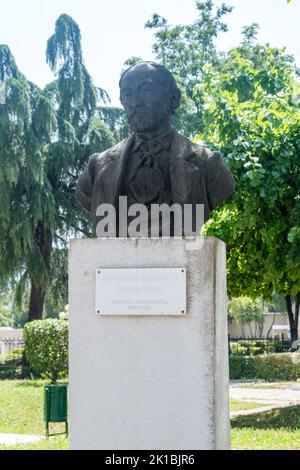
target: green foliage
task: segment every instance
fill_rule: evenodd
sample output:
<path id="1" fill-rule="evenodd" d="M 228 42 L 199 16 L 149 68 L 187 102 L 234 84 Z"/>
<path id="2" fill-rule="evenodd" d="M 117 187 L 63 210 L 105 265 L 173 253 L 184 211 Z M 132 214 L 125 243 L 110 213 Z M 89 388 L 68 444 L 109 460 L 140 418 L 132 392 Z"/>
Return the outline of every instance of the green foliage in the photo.
<path id="1" fill-rule="evenodd" d="M 261 301 L 257 299 L 254 300 L 248 297 L 244 297 L 234 298 L 228 302 L 228 307 L 230 314 L 238 323 L 243 324 L 248 324 L 252 322 L 256 322 L 259 323 L 263 320 L 265 311 Z"/>
<path id="2" fill-rule="evenodd" d="M 204 66 L 208 64 L 217 64 L 220 60 L 213 42 L 219 33 L 227 31 L 227 27 L 222 18 L 232 11 L 232 7 L 223 4 L 217 8 L 211 0 L 202 1 L 196 0 L 197 19 L 192 24 L 171 26 L 165 18 L 155 13 L 144 27 L 153 31 L 155 40 L 153 47 L 153 51 L 158 62 L 163 64 L 174 74 L 182 93 L 182 103 L 173 120 L 175 126 L 189 136 L 193 136 L 203 129 L 202 115 L 203 99 L 200 85 L 203 79 Z M 134 57 L 126 61 L 127 65 L 135 64 L 140 58 Z"/>
<path id="3" fill-rule="evenodd" d="M 279 353 L 286 352 L 290 351 L 291 345 L 291 341 L 281 341 L 276 339 L 274 340 L 247 340 L 231 341 L 229 349 L 230 349 L 230 355 L 239 356 L 252 356 L 261 354 L 266 353 Z"/>
<path id="4" fill-rule="evenodd" d="M 103 122 L 109 129 L 114 138 L 115 142 L 119 142 L 128 137 L 130 133 L 128 120 L 125 111 L 121 108 L 105 106 L 106 107 L 99 107 L 98 111 L 100 118 Z"/>
<path id="5" fill-rule="evenodd" d="M 275 380 L 290 381 L 296 381 L 300 376 L 300 365 L 293 362 L 293 357 L 291 353 L 283 353 L 281 354 L 274 354 L 257 356 L 256 371 L 257 378 L 263 379 L 270 382 Z"/>
<path id="6" fill-rule="evenodd" d="M 57 248 L 53 250 L 51 260 L 51 277 L 49 281 L 47 292 L 45 297 L 44 318 L 58 318 L 59 312 L 63 310 L 68 301 L 68 252 L 67 248 Z"/>
<path id="7" fill-rule="evenodd" d="M 1 294 L 0 295 L 0 327 L 12 327 L 13 325 L 13 320 L 11 311 L 12 307 L 12 299 L 11 292 L 5 292 Z"/>
<path id="8" fill-rule="evenodd" d="M 229 370 L 230 380 L 241 379 L 250 379 L 255 378 L 256 373 L 255 364 L 255 356 L 229 356 Z"/>
<path id="9" fill-rule="evenodd" d="M 242 356 L 253 355 L 248 353 L 248 349 L 237 342 L 231 342 L 230 345 L 230 355 L 238 356 Z"/>
<path id="10" fill-rule="evenodd" d="M 25 324 L 28 318 L 28 309 L 29 289 L 29 285 L 27 291 L 23 293 L 23 296 L 19 303 L 16 303 L 17 289 L 8 286 L 4 286 L 2 294 L 0 294 L 0 326 L 6 326 L 16 328 L 22 328 Z"/>
<path id="11" fill-rule="evenodd" d="M 44 300 L 51 304 L 61 286 L 62 290 L 57 298 L 59 302 L 65 294 L 57 267 L 64 263 L 64 252 L 69 236 L 79 232 L 89 236 L 92 232 L 90 222 L 79 208 L 74 197 L 75 184 L 90 155 L 114 144 L 112 134 L 97 115 L 97 106 L 108 98 L 104 90 L 95 87 L 83 61 L 81 46 L 81 37 L 78 25 L 68 15 L 63 15 L 56 21 L 55 32 L 48 41 L 46 58 L 57 79 L 42 90 L 27 80 L 17 67 L 8 46 L 0 46 L 0 79 L 5 82 L 6 94 L 5 104 L 0 106 L 0 188 L 1 206 L 0 229 L 0 284 L 9 282 L 16 288 L 16 301 L 20 307 L 25 298 L 29 303 L 29 319 L 42 318 Z M 48 297 L 47 289 L 55 289 Z M 32 292 L 27 296 L 30 284 Z"/>
<path id="12" fill-rule="evenodd" d="M 16 366 L 21 365 L 24 361 L 24 348 L 16 348 L 8 353 L 5 358 L 5 362 L 7 365 L 11 365 Z"/>
<path id="13" fill-rule="evenodd" d="M 66 377 L 68 368 L 68 323 L 62 320 L 47 319 L 49 320 L 36 321 L 26 324 L 24 329 L 25 351 L 26 356 L 32 369 L 42 376 L 51 380 L 51 383 L 56 383 L 59 378 Z"/>
<path id="14" fill-rule="evenodd" d="M 242 340 L 235 342 L 231 342 L 230 347 L 230 353 L 231 355 L 242 356 L 252 356 L 260 354 L 262 354 L 265 352 L 269 352 L 269 348 L 271 348 L 271 345 L 266 344 L 269 342 L 249 341 Z"/>
<path id="15" fill-rule="evenodd" d="M 227 243 L 228 255 L 228 285 L 230 298 L 242 295 L 271 298 L 273 291 L 283 295 L 296 294 L 300 289 L 300 237 L 298 232 L 300 212 L 299 188 L 300 184 L 300 109 L 294 98 L 293 62 L 291 57 L 286 55 L 284 50 L 244 42 L 240 47 L 232 50 L 224 57 L 221 67 L 208 67 L 204 81 L 203 90 L 206 107 L 204 115 L 205 133 L 201 137 L 209 146 L 219 148 L 224 154 L 237 182 L 236 191 L 231 201 L 215 212 L 213 218 L 207 225 L 205 234 L 219 237 Z"/>
<path id="16" fill-rule="evenodd" d="M 269 312 L 275 312 L 286 313 L 287 308 L 285 299 L 284 297 L 277 294 L 275 294 L 272 296 L 272 300 L 269 304 L 268 302 L 267 308 Z"/>
<path id="17" fill-rule="evenodd" d="M 21 365 L 0 365 L 0 380 L 15 380 L 15 379 L 19 380 L 23 379 L 30 378 L 32 374 L 30 367 Z"/>
<path id="18" fill-rule="evenodd" d="M 252 356 L 229 356 L 230 379 L 261 379 L 269 382 L 274 381 L 296 381 L 300 376 L 300 363 L 295 363 L 293 353 L 282 353 L 280 354 L 271 354 Z"/>
<path id="19" fill-rule="evenodd" d="M 220 238 L 227 243 L 228 261 L 228 285 L 230 297 L 247 296 L 257 298 L 271 299 L 274 292 L 285 296 L 296 295 L 300 290 L 300 232 L 299 161 L 300 141 L 299 84 L 295 79 L 295 65 L 292 57 L 286 54 L 284 49 L 273 48 L 269 45 L 259 45 L 256 40 L 258 25 L 254 23 L 243 28 L 243 36 L 241 44 L 227 53 L 217 54 L 213 41 L 219 32 L 228 30 L 222 18 L 232 10 L 225 5 L 215 9 L 212 1 L 196 2 L 198 17 L 194 24 L 170 26 L 165 18 L 155 14 L 145 26 L 155 32 L 154 53 L 158 61 L 166 65 L 174 74 L 181 87 L 183 98 L 181 108 L 174 122 L 175 126 L 191 137 L 198 133 L 198 139 L 208 146 L 222 151 L 237 181 L 236 194 L 214 214 L 213 219 L 206 225 L 206 234 Z M 294 336 L 297 329 L 296 321 L 291 329 Z M 129 63 L 136 63 L 138 58 L 133 57 Z M 295 320 L 298 315 L 295 310 Z"/>

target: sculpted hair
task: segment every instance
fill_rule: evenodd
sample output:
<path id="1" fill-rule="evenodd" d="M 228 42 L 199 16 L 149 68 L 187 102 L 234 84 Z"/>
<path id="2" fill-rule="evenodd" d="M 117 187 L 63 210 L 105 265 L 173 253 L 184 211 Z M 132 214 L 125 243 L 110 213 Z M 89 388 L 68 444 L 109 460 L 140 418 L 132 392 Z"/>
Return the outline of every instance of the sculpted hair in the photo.
<path id="1" fill-rule="evenodd" d="M 131 66 L 126 70 L 122 74 L 119 82 L 119 86 L 121 89 L 121 84 L 124 77 L 129 71 L 140 65 L 146 64 L 151 66 L 155 68 L 158 72 L 158 79 L 160 83 L 164 86 L 169 95 L 170 101 L 170 110 L 171 114 L 175 113 L 180 104 L 181 98 L 181 93 L 175 80 L 171 72 L 164 66 L 154 62 L 150 61 L 143 61 L 135 64 Z"/>

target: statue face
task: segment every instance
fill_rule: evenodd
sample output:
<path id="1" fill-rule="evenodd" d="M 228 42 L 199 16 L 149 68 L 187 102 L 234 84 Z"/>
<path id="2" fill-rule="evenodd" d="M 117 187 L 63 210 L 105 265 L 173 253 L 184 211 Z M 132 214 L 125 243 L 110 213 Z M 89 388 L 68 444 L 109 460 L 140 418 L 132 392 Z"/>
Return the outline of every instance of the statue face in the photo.
<path id="1" fill-rule="evenodd" d="M 141 64 L 133 68 L 126 73 L 121 82 L 121 101 L 127 114 L 132 131 L 141 132 L 154 131 L 160 128 L 170 119 L 169 100 L 169 94 L 164 86 L 159 79 L 159 71 L 154 67 L 149 64 Z"/>

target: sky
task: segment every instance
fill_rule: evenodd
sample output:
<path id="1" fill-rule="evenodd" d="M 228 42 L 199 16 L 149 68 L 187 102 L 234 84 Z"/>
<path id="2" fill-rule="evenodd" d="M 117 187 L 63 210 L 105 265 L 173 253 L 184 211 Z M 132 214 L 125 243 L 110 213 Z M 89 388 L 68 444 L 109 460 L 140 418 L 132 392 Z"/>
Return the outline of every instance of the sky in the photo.
<path id="1" fill-rule="evenodd" d="M 152 32 L 144 29 L 144 25 L 154 12 L 162 15 L 172 24 L 184 24 L 193 22 L 196 18 L 195 0 L 8 0 L 0 0 L 0 44 L 8 44 L 20 69 L 28 79 L 42 87 L 54 78 L 45 61 L 46 40 L 53 34 L 56 19 L 63 13 L 70 14 L 81 28 L 83 53 L 86 65 L 94 80 L 95 85 L 102 87 L 109 93 L 113 105 L 119 105 L 118 80 L 125 61 L 132 56 L 140 56 L 145 60 L 153 60 L 152 49 L 153 39 Z M 260 25 L 259 41 L 263 43 L 267 42 L 274 46 L 287 48 L 287 52 L 294 55 L 300 66 L 300 0 L 294 0 L 289 4 L 284 0 L 228 0 L 224 2 L 234 7 L 234 12 L 227 16 L 228 32 L 219 36 L 216 43 L 219 50 L 225 50 L 238 44 L 242 27 L 255 22 Z M 224 0 L 215 0 L 215 5 L 220 5 Z"/>

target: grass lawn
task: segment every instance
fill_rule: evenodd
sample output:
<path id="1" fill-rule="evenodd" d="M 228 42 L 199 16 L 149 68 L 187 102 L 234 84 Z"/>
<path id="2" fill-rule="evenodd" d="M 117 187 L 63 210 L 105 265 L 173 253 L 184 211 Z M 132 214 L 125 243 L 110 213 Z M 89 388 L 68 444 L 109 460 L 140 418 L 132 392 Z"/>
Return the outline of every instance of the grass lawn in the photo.
<path id="1" fill-rule="evenodd" d="M 255 450 L 300 450 L 300 405 L 283 408 L 279 408 L 264 412 L 245 416 L 239 416 L 231 420 L 232 434 L 232 449 Z"/>
<path id="2" fill-rule="evenodd" d="M 43 419 L 43 402 L 44 386 L 49 382 L 40 380 L 26 380 L 22 381 L 14 380 L 5 380 L 0 382 L 0 433 L 45 435 L 45 427 Z M 64 423 L 51 425 L 51 432 L 61 432 L 64 428 Z"/>
<path id="3" fill-rule="evenodd" d="M 36 443 L 28 444 L 24 445 L 20 445 L 9 447 L 1 446 L 0 444 L 0 451 L 3 450 L 58 450 L 69 450 L 69 441 L 67 438 L 63 437 L 55 437 L 57 438 L 53 438 Z"/>
<path id="4" fill-rule="evenodd" d="M 239 400 L 232 400 L 234 399 L 230 400 L 230 411 L 234 411 L 247 410 L 268 406 L 269 405 L 261 402 L 247 402 Z"/>
<path id="5" fill-rule="evenodd" d="M 250 428 L 233 428 L 231 432 L 231 443 L 232 449 L 239 450 L 300 450 L 300 430 L 294 431 L 290 431 L 286 429 L 258 429 L 248 427 Z"/>
<path id="6" fill-rule="evenodd" d="M 240 416 L 232 419 L 232 449 L 248 449 L 259 450 L 268 449 L 287 450 L 300 449 L 300 405 L 282 408 L 247 416 Z M 43 394 L 45 382 L 40 380 L 30 381 L 11 381 L 0 381 L 0 433 L 44 435 L 43 408 Z M 11 447 L 0 446 L 0 450 L 67 450 L 70 442 L 64 437 L 57 437 L 48 441 Z M 231 400 L 231 411 L 265 406 L 261 403 L 249 403 Z M 57 432 L 62 431 L 64 425 L 59 423 L 57 428 L 51 427 L 52 431 Z"/>

